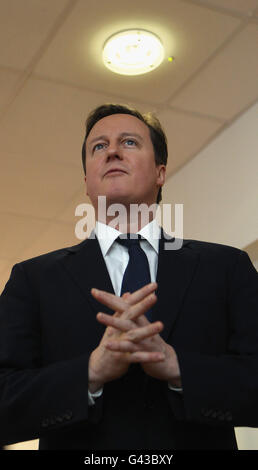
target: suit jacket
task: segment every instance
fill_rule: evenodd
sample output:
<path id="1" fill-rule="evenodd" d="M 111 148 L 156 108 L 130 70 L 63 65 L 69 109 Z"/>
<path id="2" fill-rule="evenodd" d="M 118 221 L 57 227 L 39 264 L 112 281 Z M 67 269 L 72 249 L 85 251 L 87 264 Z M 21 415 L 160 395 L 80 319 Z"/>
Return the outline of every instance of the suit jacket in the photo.
<path id="1" fill-rule="evenodd" d="M 258 426 L 258 287 L 257 274 L 246 253 L 232 247 L 190 240 L 185 241 L 180 250 L 164 250 L 164 237 L 161 236 L 157 278 L 158 287 L 157 294 L 158 300 L 153 311 L 154 319 L 159 319 L 165 324 L 161 335 L 177 352 L 181 373 L 183 390 L 182 394 L 169 390 L 167 383 L 148 377 L 139 365 L 132 365 L 124 376 L 105 385 L 103 394 L 94 407 L 88 407 L 88 362 L 90 354 L 97 347 L 105 328 L 95 320 L 98 310 L 113 313 L 95 300 L 90 293 L 92 287 L 114 292 L 97 239 L 89 239 L 76 246 L 56 251 L 15 265 L 10 278 L 0 299 L 0 442 L 6 444 L 40 437 L 40 449 L 236 449 L 234 426 Z"/>

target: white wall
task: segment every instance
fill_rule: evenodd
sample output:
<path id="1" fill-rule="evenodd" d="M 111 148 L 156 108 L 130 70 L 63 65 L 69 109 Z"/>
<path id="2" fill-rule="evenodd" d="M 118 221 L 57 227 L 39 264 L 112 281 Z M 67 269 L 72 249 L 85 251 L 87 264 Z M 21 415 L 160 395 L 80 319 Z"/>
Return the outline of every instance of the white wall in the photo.
<path id="1" fill-rule="evenodd" d="M 231 126 L 221 134 L 207 147 L 173 176 L 168 179 L 163 191 L 163 202 L 184 203 L 184 237 L 204 240 L 227 244 L 242 248 L 257 239 L 258 233 L 258 213 L 257 208 L 258 204 L 258 103 L 250 109 Z M 173 152 L 170 152 L 169 158 L 173 158 Z"/>

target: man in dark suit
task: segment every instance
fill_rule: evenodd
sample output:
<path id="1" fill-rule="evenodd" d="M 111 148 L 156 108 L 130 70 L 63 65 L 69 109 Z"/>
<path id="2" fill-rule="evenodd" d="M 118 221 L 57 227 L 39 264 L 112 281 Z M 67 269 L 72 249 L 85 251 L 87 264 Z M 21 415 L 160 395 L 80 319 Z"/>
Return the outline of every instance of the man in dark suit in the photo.
<path id="1" fill-rule="evenodd" d="M 161 198 L 161 188 L 164 183 L 167 153 L 164 133 L 155 119 L 119 105 L 108 105 L 97 108 L 88 118 L 83 153 L 86 187 L 97 215 L 96 235 L 76 246 L 60 250 L 17 264 L 14 268 L 0 300 L 0 383 L 1 401 L 0 406 L 1 442 L 8 443 L 40 437 L 40 449 L 236 449 L 234 426 L 258 426 L 258 287 L 257 274 L 247 255 L 240 250 L 220 245 L 186 240 L 179 250 L 165 250 L 166 236 L 154 220 L 138 226 L 139 218 L 127 218 L 131 205 L 144 203 L 149 207 Z M 139 289 L 123 289 L 129 264 L 135 262 L 127 247 L 117 239 L 120 233 L 139 233 L 142 237 L 137 245 L 138 255 L 147 260 L 150 282 Z M 127 209 L 118 230 L 109 224 L 115 217 L 107 211 L 116 202 Z M 98 208 L 98 195 L 106 196 L 107 212 L 100 214 Z M 140 277 L 143 262 L 135 272 L 135 278 Z"/>

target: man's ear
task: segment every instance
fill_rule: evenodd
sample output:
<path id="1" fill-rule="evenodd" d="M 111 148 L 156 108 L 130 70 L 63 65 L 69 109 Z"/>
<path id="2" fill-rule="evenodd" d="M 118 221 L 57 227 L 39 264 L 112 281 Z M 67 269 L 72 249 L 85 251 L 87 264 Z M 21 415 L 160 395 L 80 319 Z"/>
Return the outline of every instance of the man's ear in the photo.
<path id="1" fill-rule="evenodd" d="M 164 165 L 158 165 L 157 168 L 157 185 L 161 187 L 164 185 L 166 176 L 166 166 Z"/>

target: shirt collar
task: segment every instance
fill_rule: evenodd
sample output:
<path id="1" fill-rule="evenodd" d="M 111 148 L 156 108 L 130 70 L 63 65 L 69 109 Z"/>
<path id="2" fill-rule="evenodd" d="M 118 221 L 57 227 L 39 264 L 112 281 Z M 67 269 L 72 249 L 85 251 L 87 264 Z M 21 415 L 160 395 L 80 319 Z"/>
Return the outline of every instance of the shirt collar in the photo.
<path id="1" fill-rule="evenodd" d="M 123 233 L 110 226 L 104 224 L 98 221 L 97 220 L 95 228 L 95 232 L 99 242 L 103 256 L 105 256 L 110 248 L 113 244 L 117 237 Z M 161 231 L 162 230 L 155 219 L 146 225 L 137 233 L 143 236 L 149 243 L 153 247 L 158 255 L 159 249 L 159 242 Z"/>

